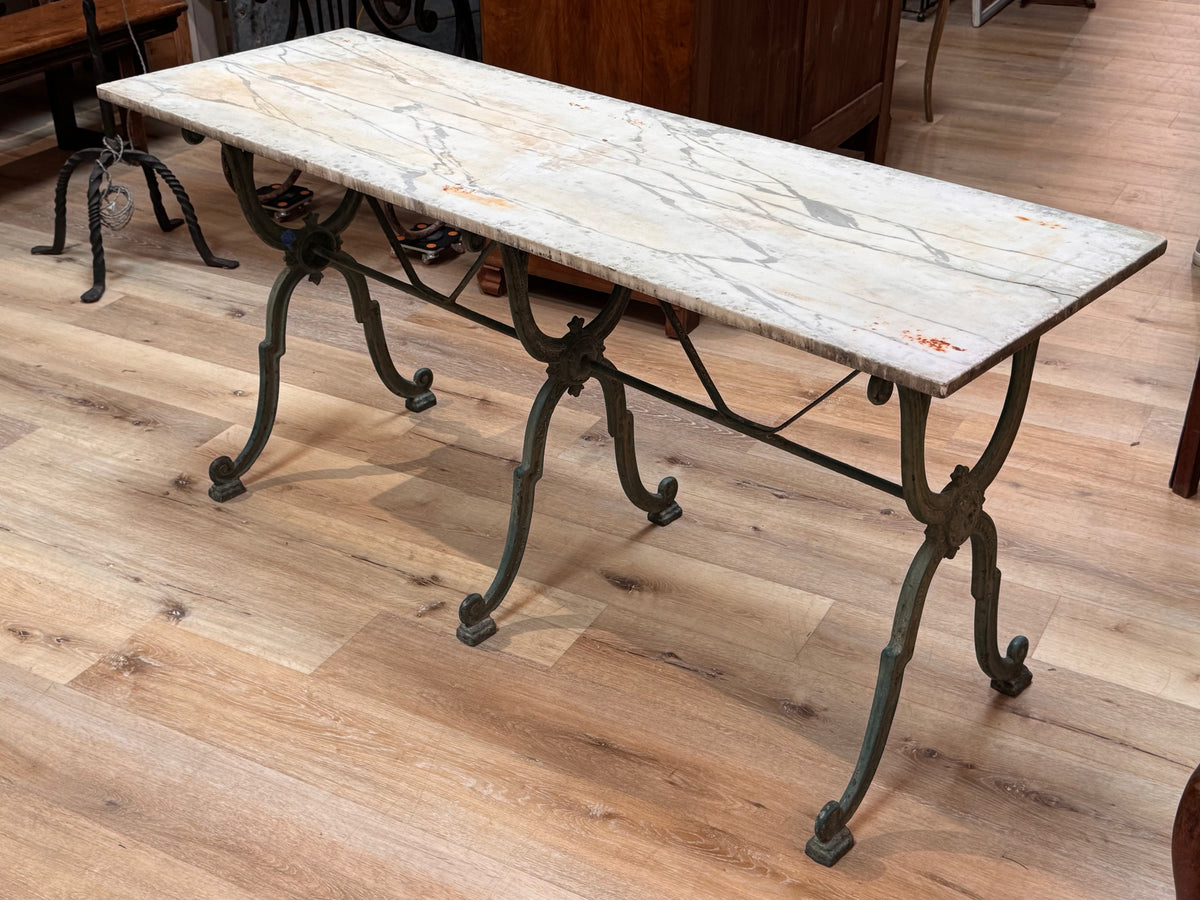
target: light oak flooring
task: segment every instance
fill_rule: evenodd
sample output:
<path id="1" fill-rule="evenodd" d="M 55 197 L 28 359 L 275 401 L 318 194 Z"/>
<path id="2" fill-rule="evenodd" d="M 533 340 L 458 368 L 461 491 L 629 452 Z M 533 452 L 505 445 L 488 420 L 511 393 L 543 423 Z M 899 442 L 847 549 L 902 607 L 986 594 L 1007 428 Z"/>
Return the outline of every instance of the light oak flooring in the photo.
<path id="1" fill-rule="evenodd" d="M 184 233 L 159 234 L 144 201 L 127 230 L 108 236 L 109 292 L 95 307 L 77 302 L 89 282 L 80 177 L 72 187 L 68 252 L 56 259 L 28 255 L 46 237 L 57 150 L 6 159 L 0 181 L 0 897 L 134 900 L 666 898 L 1170 898 L 1169 832 L 1179 794 L 1200 753 L 1200 504 L 1169 493 L 1167 479 L 1200 344 L 1200 273 L 1190 263 L 1200 224 L 1200 5 L 1191 0 L 1099 0 L 1098 9 L 1014 5 L 976 31 L 965 0 L 952 6 L 935 85 L 936 122 L 921 119 L 921 75 L 930 23 L 904 22 L 890 164 L 1154 230 L 1170 238 L 1168 255 L 1045 338 L 1023 432 L 988 501 L 1001 533 L 1002 636 L 1029 635 L 1034 684 L 1015 701 L 992 692 L 973 659 L 967 553 L 938 574 L 885 759 L 853 826 L 859 845 L 832 871 L 803 856 L 813 817 L 849 778 L 898 587 L 921 531 L 896 501 L 633 394 L 644 475 L 677 474 L 685 517 L 664 530 L 650 527 L 619 491 L 595 387 L 557 414 L 526 563 L 489 644 L 469 650 L 453 638 L 459 600 L 486 586 L 501 551 L 513 465 L 540 370 L 510 341 L 385 290 L 378 291 L 400 369 L 434 368 L 439 405 L 412 416 L 377 382 L 338 278 L 302 289 L 294 301 L 279 427 L 241 497 L 219 506 L 205 496 L 210 459 L 240 447 L 253 420 L 264 300 L 281 261 L 249 236 L 218 173 L 215 146 L 189 147 L 165 132 L 155 143 L 191 191 L 215 251 L 243 261 L 232 273 L 201 267 Z M 837 369 L 707 322 L 694 337 L 743 412 L 782 417 L 837 378 Z M 801 439 L 895 478 L 898 469 L 895 403 L 875 409 L 857 384 L 811 415 Z M 989 435 L 1006 379 L 996 372 L 935 408 L 930 471 L 973 461 Z M 610 343 L 612 358 L 653 379 L 698 393 L 678 347 L 653 322 L 629 320 Z M 364 219 L 346 246 L 370 264 L 396 269 Z M 574 308 L 551 298 L 538 307 L 545 322 L 562 322 Z M 465 264 L 421 270 L 448 283 Z M 502 316 L 503 302 L 472 296 L 471 303 Z"/>

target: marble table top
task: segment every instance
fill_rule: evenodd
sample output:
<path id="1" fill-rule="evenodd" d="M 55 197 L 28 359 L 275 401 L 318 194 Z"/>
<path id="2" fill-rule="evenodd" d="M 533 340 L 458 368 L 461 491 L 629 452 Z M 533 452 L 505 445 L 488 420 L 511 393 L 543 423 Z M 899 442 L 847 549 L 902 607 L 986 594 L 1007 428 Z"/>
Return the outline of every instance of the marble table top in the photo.
<path id="1" fill-rule="evenodd" d="M 99 95 L 110 101 L 460 227 L 934 396 L 947 396 L 1163 253 L 1166 241 L 1149 233 L 681 117 L 348 29 L 100 85 Z"/>

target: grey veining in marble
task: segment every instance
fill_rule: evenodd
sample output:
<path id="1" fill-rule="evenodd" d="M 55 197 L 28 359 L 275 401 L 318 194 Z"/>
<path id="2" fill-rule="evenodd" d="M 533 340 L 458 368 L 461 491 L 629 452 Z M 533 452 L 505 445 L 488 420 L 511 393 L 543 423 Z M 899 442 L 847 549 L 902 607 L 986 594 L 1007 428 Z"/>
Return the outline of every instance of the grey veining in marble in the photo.
<path id="1" fill-rule="evenodd" d="M 1163 253 L 1165 242 L 1156 235 L 733 130 L 530 78 L 348 29 L 102 85 L 103 98 L 613 281 L 709 316 L 934 395 L 945 396 Z"/>

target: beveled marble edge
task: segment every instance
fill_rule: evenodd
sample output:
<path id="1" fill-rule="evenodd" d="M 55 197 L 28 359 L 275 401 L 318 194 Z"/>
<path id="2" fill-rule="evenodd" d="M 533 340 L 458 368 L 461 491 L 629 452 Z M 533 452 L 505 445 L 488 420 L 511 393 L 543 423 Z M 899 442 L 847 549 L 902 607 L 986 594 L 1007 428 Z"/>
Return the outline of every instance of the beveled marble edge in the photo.
<path id="1" fill-rule="evenodd" d="M 100 86 L 104 98 L 325 178 L 740 327 L 933 395 L 949 394 L 1162 253 L 1166 243 L 1151 234 L 675 116 L 348 30 Z M 614 235 L 616 216 L 635 225 L 640 240 Z M 354 91 L 335 89 L 353 75 Z"/>

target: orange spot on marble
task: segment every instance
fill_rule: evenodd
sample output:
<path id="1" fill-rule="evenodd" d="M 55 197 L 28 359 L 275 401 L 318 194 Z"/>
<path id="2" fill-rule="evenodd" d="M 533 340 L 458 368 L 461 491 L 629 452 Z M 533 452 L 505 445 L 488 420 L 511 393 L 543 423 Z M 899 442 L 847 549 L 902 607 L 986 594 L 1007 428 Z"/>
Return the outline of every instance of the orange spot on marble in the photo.
<path id="1" fill-rule="evenodd" d="M 514 205 L 509 201 L 502 198 L 481 195 L 476 191 L 472 189 L 455 185 L 446 185 L 441 189 L 445 192 L 450 193 L 467 198 L 475 202 L 488 206 L 500 208 L 510 208 Z"/>
<path id="2" fill-rule="evenodd" d="M 1036 224 L 1053 229 L 1063 228 L 1064 226 L 1058 222 L 1044 221 L 1037 221 Z M 1016 216 L 1017 219 L 1027 222 L 1034 222 L 1034 220 L 1024 216 Z"/>
<path id="3" fill-rule="evenodd" d="M 944 338 L 929 337 L 919 332 L 904 330 L 902 334 L 903 339 L 935 351 L 942 353 L 952 350 L 965 353 L 965 348 L 954 345 Z"/>

